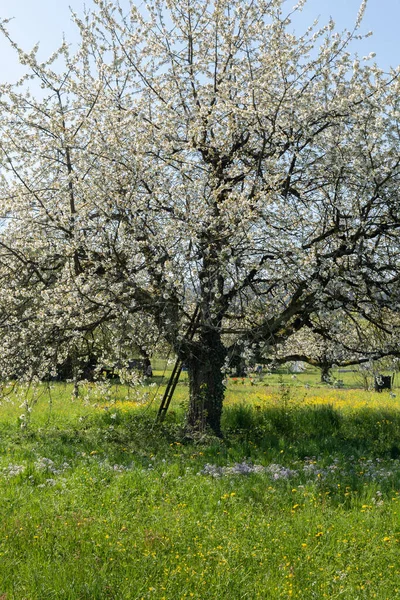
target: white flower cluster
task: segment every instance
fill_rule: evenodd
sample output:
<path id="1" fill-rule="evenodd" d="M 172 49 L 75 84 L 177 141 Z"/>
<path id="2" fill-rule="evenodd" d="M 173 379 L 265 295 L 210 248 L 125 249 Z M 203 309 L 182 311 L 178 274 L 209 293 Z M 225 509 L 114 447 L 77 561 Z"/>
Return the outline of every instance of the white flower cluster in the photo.
<path id="1" fill-rule="evenodd" d="M 40 472 L 47 472 L 56 475 L 63 473 L 66 469 L 70 468 L 69 463 L 65 462 L 58 467 L 57 468 L 55 464 L 52 459 L 44 457 L 40 457 L 34 464 L 34 468 Z"/>
<path id="2" fill-rule="evenodd" d="M 2 471 L 4 476 L 8 478 L 9 477 L 14 477 L 24 472 L 25 470 L 25 466 L 23 465 L 11 464 L 11 462 L 8 466 L 3 468 Z"/>
<path id="3" fill-rule="evenodd" d="M 231 466 L 218 466 L 207 463 L 200 473 L 203 475 L 209 475 L 215 478 L 237 475 L 245 475 L 265 473 L 270 475 L 273 480 L 285 479 L 289 479 L 299 474 L 298 471 L 287 468 L 277 464 L 271 464 L 267 466 L 257 465 L 252 464 L 244 460 L 242 463 L 235 463 Z"/>

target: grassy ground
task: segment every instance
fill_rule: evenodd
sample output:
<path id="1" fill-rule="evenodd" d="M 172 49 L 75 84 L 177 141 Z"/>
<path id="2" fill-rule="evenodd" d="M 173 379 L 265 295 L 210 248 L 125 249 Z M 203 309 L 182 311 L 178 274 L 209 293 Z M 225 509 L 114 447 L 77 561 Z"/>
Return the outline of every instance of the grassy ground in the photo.
<path id="1" fill-rule="evenodd" d="M 288 387 L 321 386 L 321 370 L 307 365 L 303 372 L 293 373 L 287 366 L 282 366 L 272 372 L 264 367 L 261 378 L 264 385 L 275 387 L 283 384 Z M 330 372 L 333 388 L 337 389 L 337 383 L 342 384 L 345 389 L 359 389 L 363 388 L 366 382 L 373 388 L 373 375 L 371 371 L 355 366 L 351 366 L 344 368 L 335 367 Z M 163 376 L 167 378 L 171 371 L 173 366 L 173 361 L 167 361 L 160 359 L 153 359 L 152 364 L 154 369 L 155 381 L 159 382 Z M 400 374 L 396 373 L 394 377 L 395 387 L 400 387 Z M 255 373 L 250 373 L 251 378 L 257 383 L 260 379 Z M 229 381 L 238 383 L 242 383 L 242 378 L 238 378 L 232 377 Z M 181 381 L 187 381 L 187 375 L 184 371 L 181 376 Z M 393 375 L 393 373 L 388 371 L 384 371 L 380 374 Z"/>
<path id="2" fill-rule="evenodd" d="M 314 383 L 277 375 L 277 380 L 229 381 L 223 423 L 225 438 L 186 439 L 182 426 L 188 387 L 184 380 L 179 384 L 173 405 L 163 426 L 154 424 L 158 385 L 129 391 L 122 386 L 83 389 L 80 399 L 72 401 L 70 386 L 52 385 L 50 398 L 44 385 L 35 396 L 22 390 L 3 399 L 0 411 L 0 600 L 96 599 L 254 599 L 299 598 L 390 599 L 400 597 L 400 399 L 389 394 L 306 386 Z"/>

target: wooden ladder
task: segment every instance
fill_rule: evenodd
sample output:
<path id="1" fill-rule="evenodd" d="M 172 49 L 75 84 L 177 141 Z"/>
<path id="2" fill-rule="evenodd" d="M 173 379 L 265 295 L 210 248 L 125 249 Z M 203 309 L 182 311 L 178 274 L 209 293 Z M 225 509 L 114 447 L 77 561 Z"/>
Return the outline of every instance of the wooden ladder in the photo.
<path id="1" fill-rule="evenodd" d="M 172 399 L 174 392 L 179 380 L 183 365 L 182 360 L 178 357 L 176 361 L 163 396 L 157 415 L 156 420 L 160 422 L 164 420 Z M 189 340 L 193 339 L 196 330 L 199 322 L 200 310 L 198 306 L 197 306 L 193 314 L 185 337 Z"/>

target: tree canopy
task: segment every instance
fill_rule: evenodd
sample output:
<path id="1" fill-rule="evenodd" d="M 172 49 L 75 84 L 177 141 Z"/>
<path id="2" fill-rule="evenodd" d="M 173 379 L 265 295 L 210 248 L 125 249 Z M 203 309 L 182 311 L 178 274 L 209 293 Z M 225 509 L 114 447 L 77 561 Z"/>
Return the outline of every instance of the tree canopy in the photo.
<path id="1" fill-rule="evenodd" d="M 343 326 L 348 332 L 349 319 L 384 326 L 394 348 L 398 328 L 382 316 L 399 310 L 399 161 L 399 69 L 386 74 L 368 57 L 361 59 L 347 50 L 361 23 L 363 4 L 354 31 L 337 33 L 332 22 L 295 36 L 290 20 L 303 3 L 288 12 L 282 0 L 147 1 L 124 12 L 117 2 L 95 0 L 93 10 L 74 18 L 80 33 L 79 49 L 72 51 L 66 42 L 46 63 L 38 64 L 35 50 L 27 53 L 13 43 L 28 74 L 16 86 L 4 85 L 1 90 L 1 213 L 4 223 L 0 233 L 0 324 L 2 331 L 0 366 L 4 375 L 42 376 L 97 336 L 107 335 L 116 348 L 134 343 L 146 351 L 163 338 L 188 365 L 190 384 L 189 426 L 219 430 L 224 390 L 223 373 L 234 355 L 269 353 L 306 327 L 313 331 L 321 321 L 328 335 Z M 31 78 L 40 83 L 41 93 L 32 92 Z M 186 333 L 195 311 L 194 335 Z"/>

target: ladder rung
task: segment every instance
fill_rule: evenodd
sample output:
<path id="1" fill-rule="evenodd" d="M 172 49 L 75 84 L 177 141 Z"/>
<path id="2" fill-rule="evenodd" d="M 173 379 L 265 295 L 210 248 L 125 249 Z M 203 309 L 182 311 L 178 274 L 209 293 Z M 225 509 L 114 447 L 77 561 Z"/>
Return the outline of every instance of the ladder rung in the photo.
<path id="1" fill-rule="evenodd" d="M 173 396 L 177 384 L 179 380 L 183 364 L 180 358 L 177 359 L 172 372 L 165 391 L 157 414 L 157 420 L 163 421 Z M 197 306 L 193 314 L 187 330 L 186 338 L 192 341 L 199 322 L 200 310 L 199 306 Z"/>

